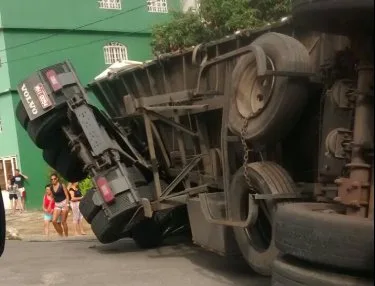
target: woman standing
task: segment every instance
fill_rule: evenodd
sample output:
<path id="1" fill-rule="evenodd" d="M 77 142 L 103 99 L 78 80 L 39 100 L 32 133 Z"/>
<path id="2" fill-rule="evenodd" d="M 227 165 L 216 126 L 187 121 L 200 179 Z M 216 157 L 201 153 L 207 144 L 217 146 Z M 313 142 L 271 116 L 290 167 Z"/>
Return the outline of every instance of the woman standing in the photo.
<path id="1" fill-rule="evenodd" d="M 52 174 L 50 178 L 51 178 L 52 188 L 52 193 L 54 198 L 55 204 L 52 222 L 58 234 L 61 236 L 64 234 L 68 237 L 68 231 L 67 218 L 69 210 L 69 194 L 64 184 L 60 183 L 58 178 L 56 174 Z M 58 219 L 61 214 L 61 225 L 59 224 Z"/>
<path id="2" fill-rule="evenodd" d="M 70 203 L 73 215 L 73 223 L 75 234 L 85 235 L 86 234 L 83 229 L 82 221 L 83 217 L 81 213 L 79 208 L 80 200 L 81 200 L 83 196 L 79 188 L 78 183 L 79 182 L 74 182 L 70 184 L 69 183 L 68 190 L 69 188 L 70 199 L 71 203 Z"/>

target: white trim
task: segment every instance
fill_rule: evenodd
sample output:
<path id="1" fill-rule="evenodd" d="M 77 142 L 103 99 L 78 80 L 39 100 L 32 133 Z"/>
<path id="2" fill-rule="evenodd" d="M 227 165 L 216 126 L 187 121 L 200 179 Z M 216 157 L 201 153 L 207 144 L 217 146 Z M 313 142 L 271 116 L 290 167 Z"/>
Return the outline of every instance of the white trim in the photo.
<path id="1" fill-rule="evenodd" d="M 15 173 L 15 169 L 19 169 L 18 168 L 17 156 L 15 155 L 11 156 L 0 157 L 0 161 L 2 162 L 2 170 L 0 170 L 1 171 L 3 172 L 4 176 L 5 183 L 6 189 L 8 186 L 8 174 L 6 168 L 5 161 L 10 161 L 11 163 L 12 175 L 16 174 Z M 15 165 L 13 161 L 13 160 L 15 160 Z"/>

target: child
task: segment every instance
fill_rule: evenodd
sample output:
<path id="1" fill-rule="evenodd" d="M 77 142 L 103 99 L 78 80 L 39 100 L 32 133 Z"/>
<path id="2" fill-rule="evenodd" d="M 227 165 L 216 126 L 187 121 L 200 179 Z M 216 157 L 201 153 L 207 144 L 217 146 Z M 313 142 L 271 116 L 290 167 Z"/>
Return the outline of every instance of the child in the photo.
<path id="1" fill-rule="evenodd" d="M 11 178 L 8 178 L 8 183 L 7 190 L 9 194 L 9 199 L 11 204 L 12 210 L 12 214 L 15 214 L 16 210 L 17 200 L 18 200 L 17 191 L 17 185 L 13 184 Z"/>
<path id="2" fill-rule="evenodd" d="M 48 236 L 49 236 L 49 228 L 50 224 L 52 221 L 52 216 L 55 205 L 55 202 L 53 197 L 52 192 L 50 185 L 46 185 L 45 188 L 45 194 L 43 200 L 44 221 L 44 234 Z"/>

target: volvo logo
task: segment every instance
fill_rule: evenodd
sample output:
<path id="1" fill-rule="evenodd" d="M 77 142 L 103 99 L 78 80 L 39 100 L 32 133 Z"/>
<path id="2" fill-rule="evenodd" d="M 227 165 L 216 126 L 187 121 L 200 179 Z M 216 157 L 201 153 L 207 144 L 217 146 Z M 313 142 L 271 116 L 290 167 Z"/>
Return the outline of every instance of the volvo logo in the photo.
<path id="1" fill-rule="evenodd" d="M 32 114 L 36 115 L 38 113 L 38 109 L 37 109 L 35 104 L 32 99 L 27 88 L 25 84 L 23 84 L 21 88 L 23 95 L 27 103 L 30 110 L 31 110 Z"/>

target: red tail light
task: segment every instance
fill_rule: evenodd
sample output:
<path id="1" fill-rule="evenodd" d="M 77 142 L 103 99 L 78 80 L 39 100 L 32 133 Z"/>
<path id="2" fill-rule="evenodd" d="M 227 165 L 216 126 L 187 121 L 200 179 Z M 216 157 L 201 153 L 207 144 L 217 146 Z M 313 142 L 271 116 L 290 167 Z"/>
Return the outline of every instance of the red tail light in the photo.
<path id="1" fill-rule="evenodd" d="M 110 186 L 107 180 L 103 177 L 100 177 L 96 179 L 96 182 L 100 192 L 101 192 L 103 198 L 106 203 L 110 203 L 114 201 L 115 199 Z"/>
<path id="2" fill-rule="evenodd" d="M 55 92 L 61 89 L 62 87 L 59 81 L 58 81 L 56 72 L 53 70 L 48 70 L 46 73 L 46 75 L 52 87 L 52 88 Z"/>

